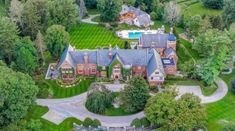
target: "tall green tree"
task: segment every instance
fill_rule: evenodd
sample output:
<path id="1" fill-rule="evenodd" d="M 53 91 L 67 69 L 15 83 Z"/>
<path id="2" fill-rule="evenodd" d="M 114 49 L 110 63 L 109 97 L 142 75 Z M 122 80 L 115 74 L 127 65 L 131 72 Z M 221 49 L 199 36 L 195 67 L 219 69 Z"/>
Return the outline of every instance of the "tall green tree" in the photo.
<path id="1" fill-rule="evenodd" d="M 13 21 L 22 27 L 22 15 L 24 6 L 22 2 L 18 0 L 12 0 L 9 8 L 9 16 L 12 20 Z"/>
<path id="2" fill-rule="evenodd" d="M 101 20 L 105 22 L 111 22 L 117 20 L 117 19 L 119 15 L 120 10 L 121 12 L 121 7 L 123 3 L 123 1 L 121 0 L 98 0 L 97 6 L 99 10 L 101 15 L 100 16 Z"/>
<path id="3" fill-rule="evenodd" d="M 46 0 L 27 0 L 25 4 L 24 3 L 23 18 L 23 25 L 22 30 L 23 28 L 23 34 L 26 36 L 31 36 L 32 39 L 35 39 L 38 31 L 39 30 L 45 31 L 47 26 L 47 18 L 48 8 L 47 10 L 48 1 Z"/>
<path id="4" fill-rule="evenodd" d="M 149 89 L 148 85 L 145 80 L 144 80 L 142 76 L 134 76 L 127 84 L 121 94 L 121 101 L 122 99 L 124 109 L 128 112 L 137 112 L 143 110 L 145 105 L 147 101 L 150 96 L 149 95 Z"/>
<path id="5" fill-rule="evenodd" d="M 87 8 L 93 9 L 97 7 L 97 0 L 84 0 L 85 4 Z"/>
<path id="6" fill-rule="evenodd" d="M 46 34 L 45 41 L 46 39 L 47 47 L 52 56 L 57 57 L 59 57 L 63 51 L 65 47 L 65 46 L 69 44 L 69 33 L 65 31 L 65 27 L 60 25 L 53 25 L 47 29 Z"/>
<path id="7" fill-rule="evenodd" d="M 189 34 L 194 35 L 192 36 L 197 36 L 199 32 L 200 24 L 200 23 L 202 20 L 201 16 L 199 15 L 194 15 L 196 16 L 192 16 L 188 21 L 186 24 L 187 28 L 188 28 Z"/>
<path id="8" fill-rule="evenodd" d="M 35 42 L 36 46 L 39 56 L 39 62 L 43 64 L 44 66 L 45 63 L 44 52 L 46 48 L 46 47 L 45 43 L 44 38 L 40 31 L 38 31 Z"/>
<path id="9" fill-rule="evenodd" d="M 18 33 L 19 35 L 18 29 L 15 23 L 11 21 L 12 20 L 6 17 L 0 17 L 0 59 L 4 60 L 7 64 L 10 64 L 12 60 L 13 54 L 15 47 L 15 45 L 19 38 Z"/>
<path id="10" fill-rule="evenodd" d="M 38 87 L 35 84 L 31 77 L 25 74 L 19 72 L 15 72 L 11 69 L 5 66 L 0 65 L 0 95 L 3 102 L 3 104 L 0 108 L 0 128 L 5 127 L 3 126 L 8 126 L 10 123 L 19 121 L 21 118 L 25 117 L 30 106 L 34 103 L 36 99 L 36 95 L 38 91 Z"/>
<path id="11" fill-rule="evenodd" d="M 214 30 L 209 30 L 206 32 L 200 35 L 196 38 L 195 43 L 192 47 L 199 52 L 203 58 L 202 62 L 198 65 L 200 65 L 197 69 L 197 74 L 207 85 L 211 85 L 219 74 L 222 69 L 226 67 L 226 63 L 231 59 L 231 53 L 232 41 L 229 36 L 227 31 L 220 31 L 217 29 L 212 29 Z"/>
<path id="12" fill-rule="evenodd" d="M 171 1 L 167 3 L 166 2 L 164 9 L 163 20 L 166 22 L 171 24 L 171 26 L 173 26 L 179 22 L 180 20 L 180 9 L 177 5 L 176 2 Z"/>
<path id="13" fill-rule="evenodd" d="M 179 131 L 187 131 L 195 129 L 200 127 L 204 127 L 206 123 L 206 115 L 205 108 L 200 104 L 200 100 L 198 97 L 194 96 L 191 94 L 186 94 L 182 96 L 177 100 L 175 99 L 176 95 L 174 92 L 170 91 L 165 91 L 167 92 L 163 92 L 159 93 L 155 96 L 149 99 L 144 110 L 147 118 L 153 125 L 160 126 L 162 129 L 170 131 L 172 130 Z"/>
<path id="14" fill-rule="evenodd" d="M 224 0 L 202 0 L 203 5 L 208 8 L 217 9 L 222 9 L 224 5 Z"/>
<path id="15" fill-rule="evenodd" d="M 226 0 L 225 2 L 224 11 L 222 15 L 224 20 L 225 20 L 225 23 L 227 28 L 234 22 L 235 18 L 235 0 Z"/>
<path id="16" fill-rule="evenodd" d="M 199 35 L 195 40 L 195 44 L 193 45 L 193 49 L 197 50 L 202 57 L 209 57 L 217 54 L 218 52 L 218 50 L 220 50 L 222 45 L 231 46 L 231 40 L 226 32 L 222 31 L 220 31 L 217 29 L 211 29 L 213 30 L 208 30 L 208 31 Z"/>
<path id="17" fill-rule="evenodd" d="M 78 20 L 78 7 L 75 2 L 75 0 L 50 0 L 48 4 L 49 11 L 48 12 L 48 25 L 55 25 L 53 24 L 63 25 L 68 30 L 70 30 L 73 26 L 77 24 Z"/>
<path id="18" fill-rule="evenodd" d="M 35 44 L 31 41 L 29 37 L 24 37 L 26 38 L 22 38 L 16 46 L 16 51 L 15 49 L 16 54 L 15 59 L 16 59 L 15 61 L 16 67 L 19 71 L 30 74 L 33 74 L 36 68 L 38 59 L 37 51 L 35 47 L 34 46 Z"/>

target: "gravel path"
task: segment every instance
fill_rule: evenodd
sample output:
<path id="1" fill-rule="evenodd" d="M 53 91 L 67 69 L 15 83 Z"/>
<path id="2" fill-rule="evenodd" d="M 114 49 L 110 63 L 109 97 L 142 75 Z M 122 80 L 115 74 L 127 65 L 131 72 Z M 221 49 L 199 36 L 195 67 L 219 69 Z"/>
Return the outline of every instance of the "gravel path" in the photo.
<path id="1" fill-rule="evenodd" d="M 96 25 L 100 23 L 92 21 L 92 19 L 98 16 L 100 16 L 100 14 L 95 14 L 97 15 L 89 15 L 89 17 L 81 20 L 82 22 L 91 24 L 95 24 Z"/>
<path id="2" fill-rule="evenodd" d="M 42 118 L 46 119 L 56 124 L 59 124 L 64 120 L 69 117 L 74 117 L 78 119 L 83 120 L 87 117 L 100 120 L 100 121 L 103 126 L 112 127 L 118 127 L 129 126 L 132 121 L 136 118 L 141 118 L 145 116 L 143 112 L 138 113 L 133 115 L 125 116 L 104 116 L 95 114 L 90 112 L 85 108 L 85 104 L 87 93 L 83 93 L 83 94 L 69 98 L 59 99 L 39 99 L 37 100 L 37 104 L 42 106 L 46 106 L 49 108 L 49 112 L 42 116 Z M 200 97 L 202 101 L 201 102 L 205 104 L 205 103 L 209 103 L 217 101 L 221 99 L 227 94 L 228 88 L 226 84 L 222 79 L 218 78 L 217 80 L 216 78 L 216 84 L 218 85 L 218 89 L 217 90 L 213 95 L 209 96 L 203 96 L 201 90 L 199 86 L 179 86 L 177 87 L 179 91 L 179 96 L 180 96 L 186 93 L 192 93 Z M 120 85 L 119 89 L 121 89 L 123 85 Z M 111 86 L 113 85 L 109 85 L 110 89 L 112 90 Z M 117 86 L 116 84 L 115 87 Z"/>

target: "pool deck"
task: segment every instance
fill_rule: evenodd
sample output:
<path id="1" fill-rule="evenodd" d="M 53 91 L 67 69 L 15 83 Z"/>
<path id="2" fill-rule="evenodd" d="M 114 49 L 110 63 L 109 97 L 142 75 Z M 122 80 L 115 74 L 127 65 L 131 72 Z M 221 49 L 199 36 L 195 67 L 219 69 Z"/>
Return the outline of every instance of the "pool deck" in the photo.
<path id="1" fill-rule="evenodd" d="M 116 33 L 118 37 L 125 39 L 139 39 L 139 37 L 137 37 L 129 38 L 129 33 L 136 33 L 151 34 L 155 34 L 159 33 L 159 30 L 123 30 L 121 31 L 117 31 Z"/>

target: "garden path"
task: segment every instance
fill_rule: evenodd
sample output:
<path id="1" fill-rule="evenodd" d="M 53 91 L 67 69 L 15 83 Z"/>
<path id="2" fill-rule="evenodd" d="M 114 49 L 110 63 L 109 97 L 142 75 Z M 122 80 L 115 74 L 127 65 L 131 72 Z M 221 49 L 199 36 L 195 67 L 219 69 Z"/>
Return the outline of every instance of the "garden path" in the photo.
<path id="1" fill-rule="evenodd" d="M 81 20 L 82 22 L 92 24 L 98 25 L 100 23 L 92 21 L 92 19 L 100 15 L 101 14 L 96 14 L 94 15 L 89 15 L 89 17 Z"/>
<path id="2" fill-rule="evenodd" d="M 42 116 L 42 118 L 46 119 L 56 124 L 59 124 L 64 120 L 69 117 L 74 117 L 78 119 L 83 120 L 87 117 L 100 120 L 100 121 L 103 126 L 112 127 L 120 127 L 129 126 L 134 119 L 137 118 L 141 118 L 145 116 L 144 112 L 142 112 L 135 114 L 127 116 L 104 116 L 92 113 L 88 111 L 85 107 L 85 103 L 87 95 L 87 93 L 84 93 L 77 96 L 61 99 L 39 99 L 37 100 L 37 104 L 42 106 L 46 106 L 49 108 L 49 112 Z M 222 79 L 219 78 L 215 81 L 218 86 L 217 90 L 213 95 L 209 96 L 204 96 L 202 95 L 200 87 L 196 86 L 178 86 L 177 88 L 179 91 L 179 96 L 180 96 L 186 93 L 192 93 L 200 97 L 202 101 L 201 102 L 205 104 L 206 103 L 216 102 L 217 101 L 221 99 L 227 94 L 228 88 L 226 84 Z M 118 88 L 123 88 L 123 85 Z M 116 86 L 118 85 L 113 84 Z"/>

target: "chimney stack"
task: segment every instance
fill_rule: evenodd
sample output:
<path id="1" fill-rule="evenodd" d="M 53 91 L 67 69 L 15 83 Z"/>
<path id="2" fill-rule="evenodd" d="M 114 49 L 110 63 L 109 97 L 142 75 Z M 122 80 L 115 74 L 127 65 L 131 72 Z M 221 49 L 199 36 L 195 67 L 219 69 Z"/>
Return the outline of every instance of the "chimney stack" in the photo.
<path id="1" fill-rule="evenodd" d="M 110 44 L 109 48 L 109 52 L 108 55 L 111 60 L 112 58 L 112 46 Z"/>
<path id="2" fill-rule="evenodd" d="M 89 57 L 87 52 L 85 52 L 84 55 L 84 63 L 87 64 L 89 63 Z"/>

